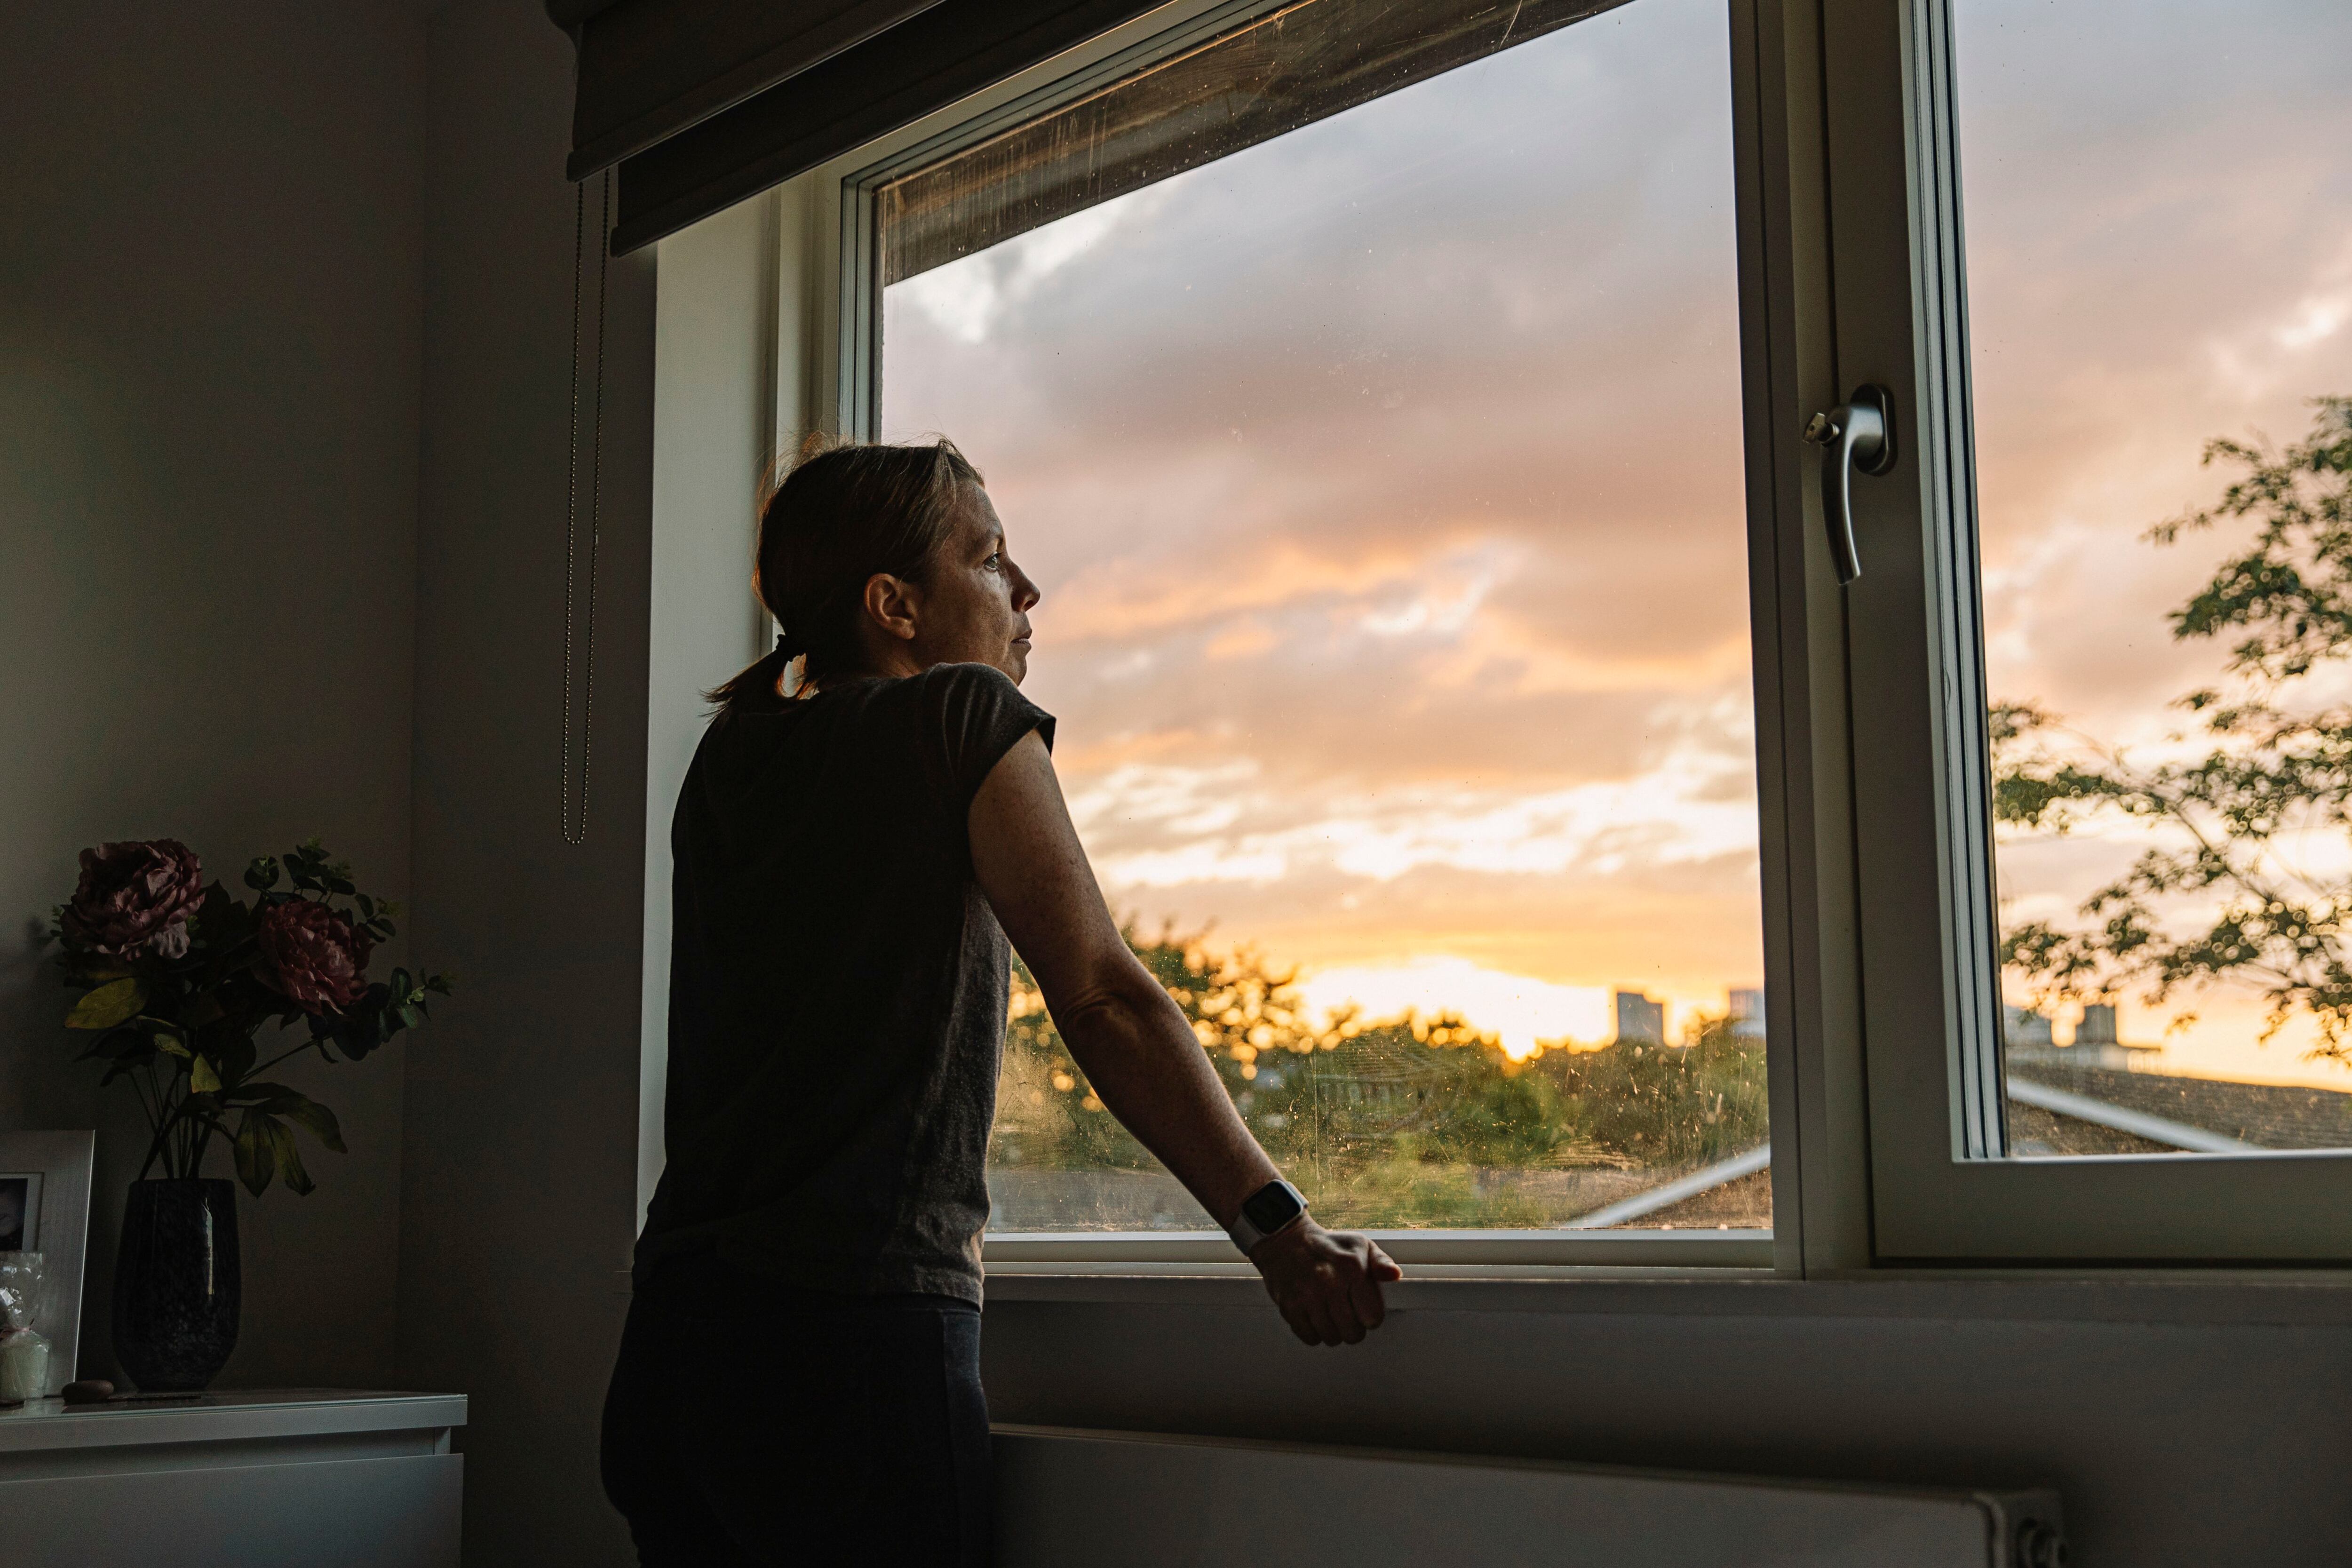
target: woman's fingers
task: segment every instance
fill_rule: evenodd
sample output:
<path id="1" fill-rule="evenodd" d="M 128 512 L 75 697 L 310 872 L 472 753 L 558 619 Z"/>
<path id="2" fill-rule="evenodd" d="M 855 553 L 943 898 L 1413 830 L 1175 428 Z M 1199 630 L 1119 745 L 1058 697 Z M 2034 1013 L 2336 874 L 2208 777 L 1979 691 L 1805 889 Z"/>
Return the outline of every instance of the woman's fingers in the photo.
<path id="1" fill-rule="evenodd" d="M 1368 1270 L 1355 1274 L 1349 1283 L 1349 1300 L 1354 1315 L 1366 1331 L 1378 1328 L 1385 1318 L 1385 1303 L 1377 1279 Z"/>
<path id="2" fill-rule="evenodd" d="M 1304 1342 L 1328 1346 L 1359 1343 L 1385 1320 L 1385 1307 L 1381 1283 L 1402 1278 L 1402 1269 L 1369 1238 L 1358 1234 L 1323 1232 L 1310 1221 L 1303 1227 L 1267 1239 L 1254 1255 L 1289 1327 Z"/>
<path id="3" fill-rule="evenodd" d="M 1307 1311 L 1320 1344 L 1330 1346 L 1342 1342 L 1346 1332 L 1341 1326 L 1325 1278 L 1319 1277 L 1310 1285 L 1307 1296 Z"/>

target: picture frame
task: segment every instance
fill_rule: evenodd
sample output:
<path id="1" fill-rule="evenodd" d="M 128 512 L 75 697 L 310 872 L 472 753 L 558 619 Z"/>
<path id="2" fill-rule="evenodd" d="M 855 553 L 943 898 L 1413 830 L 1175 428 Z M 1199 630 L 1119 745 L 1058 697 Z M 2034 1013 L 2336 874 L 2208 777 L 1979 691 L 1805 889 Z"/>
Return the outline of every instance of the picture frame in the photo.
<path id="1" fill-rule="evenodd" d="M 40 1252 L 48 1287 L 47 1312 L 38 1327 L 51 1342 L 48 1394 L 54 1394 L 77 1375 L 95 1137 L 94 1131 L 0 1131 L 0 1251 Z"/>

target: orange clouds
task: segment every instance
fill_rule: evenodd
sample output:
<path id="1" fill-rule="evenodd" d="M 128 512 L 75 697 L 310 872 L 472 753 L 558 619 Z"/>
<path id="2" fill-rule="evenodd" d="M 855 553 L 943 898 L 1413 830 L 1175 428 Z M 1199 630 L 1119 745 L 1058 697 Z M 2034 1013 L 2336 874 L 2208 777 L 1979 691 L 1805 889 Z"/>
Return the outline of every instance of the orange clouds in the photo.
<path id="1" fill-rule="evenodd" d="M 985 468 L 1014 554 L 1044 587 L 1030 691 L 1061 718 L 1057 759 L 1082 835 L 1115 908 L 1179 918 L 1320 968 L 1473 988 L 1519 1038 L 1573 994 L 1580 1018 L 1612 982 L 1708 998 L 1760 975 L 1728 94 L 1720 9 L 1706 0 L 1643 0 L 1603 23 L 1577 26 L 892 288 L 884 299 L 884 431 L 946 430 Z"/>

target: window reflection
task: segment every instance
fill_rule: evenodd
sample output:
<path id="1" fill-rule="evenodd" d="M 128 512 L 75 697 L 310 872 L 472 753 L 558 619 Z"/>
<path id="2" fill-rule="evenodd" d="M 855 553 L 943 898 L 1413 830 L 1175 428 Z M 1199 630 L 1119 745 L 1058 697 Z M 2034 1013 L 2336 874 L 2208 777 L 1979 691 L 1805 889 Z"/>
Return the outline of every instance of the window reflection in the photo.
<path id="1" fill-rule="evenodd" d="M 2336 455 L 2351 458 L 2352 379 L 2352 110 L 2335 65 L 2352 53 L 2352 12 L 2321 0 L 2117 7 L 2071 0 L 1968 0 L 1956 14 L 1989 687 L 1994 705 L 1998 890 L 2004 943 L 2011 1152 L 2030 1155 L 2352 1146 L 2340 912 L 2352 904 L 2352 841 L 2344 815 L 2347 637 L 2333 616 L 2341 523 L 2306 528 L 2294 512 L 2347 494 Z"/>

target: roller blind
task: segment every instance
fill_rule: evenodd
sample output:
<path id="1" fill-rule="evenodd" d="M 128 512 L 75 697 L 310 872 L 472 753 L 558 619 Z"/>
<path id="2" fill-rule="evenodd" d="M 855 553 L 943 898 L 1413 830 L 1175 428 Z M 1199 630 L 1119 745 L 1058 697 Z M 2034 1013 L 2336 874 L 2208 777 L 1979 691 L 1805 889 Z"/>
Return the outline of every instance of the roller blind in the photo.
<path id="1" fill-rule="evenodd" d="M 550 17 L 573 34 L 578 50 L 572 178 L 618 163 L 618 217 L 611 241 L 615 254 L 636 248 L 1150 11 L 1161 0 L 547 0 Z"/>
<path id="2" fill-rule="evenodd" d="M 575 33 L 577 66 L 571 177 L 577 180 L 627 157 L 930 8 L 939 0 L 548 0 L 550 15 Z"/>

